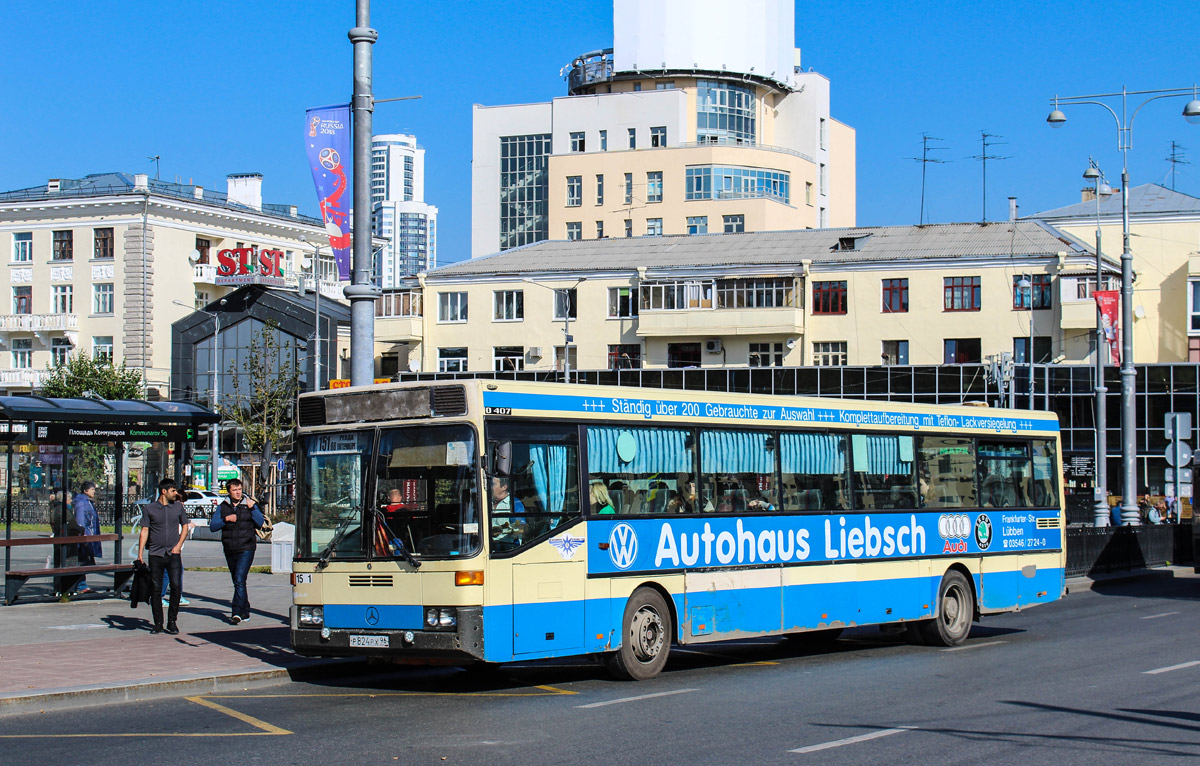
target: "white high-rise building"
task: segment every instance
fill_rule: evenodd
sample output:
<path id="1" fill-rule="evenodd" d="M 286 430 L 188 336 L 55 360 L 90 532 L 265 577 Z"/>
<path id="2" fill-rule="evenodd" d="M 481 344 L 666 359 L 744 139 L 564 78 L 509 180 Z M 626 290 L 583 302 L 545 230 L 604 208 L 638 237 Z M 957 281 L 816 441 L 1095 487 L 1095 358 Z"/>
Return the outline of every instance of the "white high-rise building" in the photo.
<path id="1" fill-rule="evenodd" d="M 404 134 L 375 135 L 372 144 L 372 229 L 375 236 L 390 241 L 375 257 L 375 269 L 381 288 L 388 289 L 399 287 L 403 279 L 436 266 L 436 231 L 437 207 L 424 203 L 424 148 L 418 145 L 414 135 Z"/>

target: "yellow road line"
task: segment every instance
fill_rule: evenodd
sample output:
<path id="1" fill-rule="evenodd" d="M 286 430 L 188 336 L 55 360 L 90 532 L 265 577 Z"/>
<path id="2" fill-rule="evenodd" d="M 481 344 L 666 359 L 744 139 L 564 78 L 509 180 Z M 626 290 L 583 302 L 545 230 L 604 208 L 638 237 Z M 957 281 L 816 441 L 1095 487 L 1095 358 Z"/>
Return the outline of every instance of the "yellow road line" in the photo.
<path id="1" fill-rule="evenodd" d="M 532 692 L 424 692 L 417 691 L 405 692 L 310 693 L 294 694 L 217 695 L 206 695 L 206 699 L 268 699 L 291 698 L 351 698 L 416 697 L 426 696 L 431 697 L 536 697 L 570 695 L 579 693 L 548 686 L 538 686 L 534 688 L 544 689 L 546 693 Z"/>
<path id="2" fill-rule="evenodd" d="M 270 724 L 244 713 L 239 712 L 199 696 L 185 698 L 191 702 L 216 710 L 270 734 L 279 735 L 287 735 L 293 733 Z"/>

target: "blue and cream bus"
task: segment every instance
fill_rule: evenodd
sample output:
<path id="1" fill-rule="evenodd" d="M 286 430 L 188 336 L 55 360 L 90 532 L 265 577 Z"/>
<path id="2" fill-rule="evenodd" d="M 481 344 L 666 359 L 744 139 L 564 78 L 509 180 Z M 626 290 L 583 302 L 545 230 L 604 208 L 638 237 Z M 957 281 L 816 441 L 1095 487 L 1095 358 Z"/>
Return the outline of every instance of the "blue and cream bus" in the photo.
<path id="1" fill-rule="evenodd" d="M 922 644 L 957 645 L 981 617 L 1057 600 L 1064 591 L 1064 528 L 1058 424 L 1053 413 L 858 401 L 494 381 L 378 385 L 301 395 L 298 404 L 297 532 L 291 636 L 298 653 L 319 656 L 370 655 L 405 662 L 503 662 L 575 655 L 603 656 L 617 677 L 647 679 L 661 671 L 672 647 L 754 636 L 805 634 L 830 638 L 849 626 L 896 624 Z"/>

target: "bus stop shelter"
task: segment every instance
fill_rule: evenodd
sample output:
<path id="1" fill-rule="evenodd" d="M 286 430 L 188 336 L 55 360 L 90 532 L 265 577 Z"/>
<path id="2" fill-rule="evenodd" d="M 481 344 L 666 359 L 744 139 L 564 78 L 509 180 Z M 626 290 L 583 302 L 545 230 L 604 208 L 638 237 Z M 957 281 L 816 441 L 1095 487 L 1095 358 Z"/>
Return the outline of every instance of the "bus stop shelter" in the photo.
<path id="1" fill-rule="evenodd" d="M 184 488 L 190 482 L 181 472 L 191 465 L 186 460 L 202 426 L 218 421 L 213 411 L 189 402 L 125 400 L 55 399 L 33 396 L 0 396 L 0 467 L 6 492 L 3 508 L 5 523 L 4 549 L 6 578 L 16 571 L 30 572 L 34 563 L 47 570 L 69 567 L 72 546 L 56 545 L 33 548 L 34 539 L 66 537 L 74 524 L 72 498 L 86 480 L 97 485 L 95 504 L 102 528 L 112 526 L 115 533 L 102 535 L 102 545 L 113 544 L 111 560 L 113 568 L 122 564 L 123 525 L 129 522 L 130 510 L 156 496 L 158 481 L 171 476 Z M 14 549 L 22 559 L 13 570 Z"/>

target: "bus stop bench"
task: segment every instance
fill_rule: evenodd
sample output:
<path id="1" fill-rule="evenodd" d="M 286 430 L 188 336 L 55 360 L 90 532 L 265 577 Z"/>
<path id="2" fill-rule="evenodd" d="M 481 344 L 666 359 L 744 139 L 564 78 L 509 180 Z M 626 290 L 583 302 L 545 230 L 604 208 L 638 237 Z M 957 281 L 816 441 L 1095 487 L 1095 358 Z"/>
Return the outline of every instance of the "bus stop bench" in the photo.
<path id="1" fill-rule="evenodd" d="M 111 573 L 114 577 L 113 592 L 119 592 L 133 575 L 132 565 L 126 564 L 95 564 L 82 566 L 47 568 L 27 570 L 6 570 L 5 575 L 5 604 L 10 605 L 15 602 L 21 589 L 29 579 L 43 577 L 53 577 L 57 579 L 56 586 L 59 592 L 67 592 L 88 574 L 95 573 Z M 59 537 L 20 538 L 0 541 L 0 548 L 8 548 L 35 545 L 75 545 L 84 543 L 114 541 L 120 538 L 115 534 L 101 534 Z"/>

